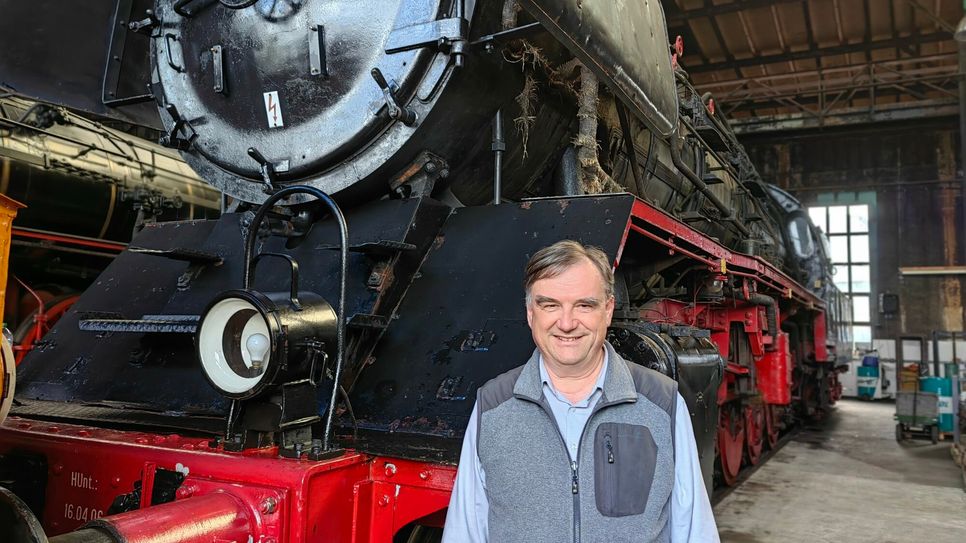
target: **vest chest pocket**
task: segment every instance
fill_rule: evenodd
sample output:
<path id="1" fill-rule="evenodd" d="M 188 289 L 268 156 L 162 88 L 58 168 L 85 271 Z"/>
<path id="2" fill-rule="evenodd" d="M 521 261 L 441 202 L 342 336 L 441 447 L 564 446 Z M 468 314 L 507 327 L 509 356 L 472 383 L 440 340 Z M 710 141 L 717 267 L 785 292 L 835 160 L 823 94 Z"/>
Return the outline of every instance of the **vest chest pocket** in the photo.
<path id="1" fill-rule="evenodd" d="M 621 423 L 601 423 L 596 430 L 594 446 L 595 496 L 597 509 L 603 515 L 609 517 L 618 517 L 644 514 L 653 481 L 657 458 L 657 446 L 647 426 Z"/>

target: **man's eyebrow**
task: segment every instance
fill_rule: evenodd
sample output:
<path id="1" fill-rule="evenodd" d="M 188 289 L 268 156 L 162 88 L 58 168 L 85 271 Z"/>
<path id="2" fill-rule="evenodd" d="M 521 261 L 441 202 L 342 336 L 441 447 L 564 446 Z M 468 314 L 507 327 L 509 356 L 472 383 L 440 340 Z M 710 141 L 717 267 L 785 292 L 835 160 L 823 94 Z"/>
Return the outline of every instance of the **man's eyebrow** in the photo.
<path id="1" fill-rule="evenodd" d="M 590 297 L 588 298 L 584 298 L 577 300 L 576 304 L 582 304 L 594 306 L 597 306 L 601 304 L 600 300 L 594 297 Z"/>
<path id="2" fill-rule="evenodd" d="M 537 295 L 534 300 L 537 304 L 552 303 L 559 303 L 559 301 L 550 297 L 542 295 Z"/>

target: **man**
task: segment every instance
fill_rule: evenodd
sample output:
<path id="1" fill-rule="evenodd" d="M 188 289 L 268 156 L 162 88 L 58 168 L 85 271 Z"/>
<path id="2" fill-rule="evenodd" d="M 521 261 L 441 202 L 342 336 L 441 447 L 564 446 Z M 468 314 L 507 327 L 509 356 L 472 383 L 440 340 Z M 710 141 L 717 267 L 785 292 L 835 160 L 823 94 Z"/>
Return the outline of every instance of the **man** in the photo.
<path id="1" fill-rule="evenodd" d="M 528 363 L 493 379 L 481 387 L 467 428 L 443 537 L 444 543 L 481 542 L 614 542 L 623 541 L 718 542 L 718 535 L 702 477 L 688 411 L 674 381 L 654 371 L 624 361 L 604 339 L 614 311 L 613 272 L 604 252 L 573 241 L 561 241 L 534 254 L 527 265 L 525 278 L 527 317 L 537 349 Z"/>

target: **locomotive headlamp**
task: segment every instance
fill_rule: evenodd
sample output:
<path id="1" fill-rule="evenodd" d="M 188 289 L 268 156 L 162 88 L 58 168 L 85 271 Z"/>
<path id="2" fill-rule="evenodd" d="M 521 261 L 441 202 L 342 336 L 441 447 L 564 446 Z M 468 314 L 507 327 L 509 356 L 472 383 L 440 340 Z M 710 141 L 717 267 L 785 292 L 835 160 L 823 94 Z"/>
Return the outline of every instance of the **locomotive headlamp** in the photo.
<path id="1" fill-rule="evenodd" d="M 335 354 L 337 327 L 337 314 L 324 299 L 311 292 L 297 292 L 297 283 L 293 283 L 293 292 L 263 293 L 249 289 L 225 291 L 214 299 L 203 314 L 198 329 L 197 346 L 203 372 L 209 381 L 222 395 L 234 399 L 245 399 L 258 395 L 276 385 L 302 379 L 316 380 L 326 359 Z M 293 267 L 293 281 L 297 281 L 297 268 Z M 279 256 L 268 252 L 259 256 Z"/>
<path id="2" fill-rule="evenodd" d="M 316 391 L 329 358 L 333 358 L 332 386 L 322 439 L 321 454 L 335 454 L 335 450 L 330 447 L 335 407 L 345 355 L 345 308 L 349 242 L 347 225 L 341 209 L 329 195 L 313 187 L 294 185 L 276 190 L 260 205 L 248 227 L 243 256 L 243 289 L 225 291 L 213 299 L 202 314 L 197 330 L 196 344 L 203 373 L 212 386 L 223 395 L 233 400 L 228 416 L 225 438 L 244 447 L 278 443 L 280 455 L 297 457 L 313 437 L 312 425 L 320 419 Z M 279 253 L 261 253 L 253 257 L 262 221 L 276 203 L 295 194 L 310 194 L 326 204 L 339 229 L 340 253 L 339 309 L 337 313 L 328 302 L 317 294 L 298 290 L 298 264 L 292 256 Z M 287 260 L 291 270 L 290 292 L 263 293 L 252 289 L 252 279 L 256 266 L 265 256 Z M 236 422 L 242 426 L 242 435 L 235 433 Z M 241 423 L 236 415 L 236 408 L 242 411 Z"/>

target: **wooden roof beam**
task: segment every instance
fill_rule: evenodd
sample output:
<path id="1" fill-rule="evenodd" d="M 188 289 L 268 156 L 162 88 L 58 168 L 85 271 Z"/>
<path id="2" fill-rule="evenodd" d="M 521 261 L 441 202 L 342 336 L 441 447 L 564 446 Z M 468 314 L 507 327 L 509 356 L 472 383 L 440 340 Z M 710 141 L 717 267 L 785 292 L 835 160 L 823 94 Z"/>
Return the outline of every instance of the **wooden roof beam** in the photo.
<path id="1" fill-rule="evenodd" d="M 719 4 L 707 5 L 701 8 L 674 12 L 666 15 L 666 21 L 668 25 L 683 23 L 692 18 L 705 17 L 714 17 L 721 15 L 729 14 L 747 10 L 784 4 L 788 4 L 803 1 L 801 0 L 735 0 L 727 4 Z"/>
<path id="2" fill-rule="evenodd" d="M 813 59 L 830 56 L 854 53 L 861 53 L 873 50 L 887 48 L 901 48 L 919 44 L 953 40 L 948 32 L 943 31 L 932 33 L 870 41 L 866 43 L 856 43 L 822 48 L 797 51 L 739 59 L 723 62 L 687 67 L 687 71 L 692 74 L 749 67 L 800 60 Z"/>

